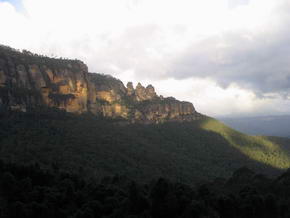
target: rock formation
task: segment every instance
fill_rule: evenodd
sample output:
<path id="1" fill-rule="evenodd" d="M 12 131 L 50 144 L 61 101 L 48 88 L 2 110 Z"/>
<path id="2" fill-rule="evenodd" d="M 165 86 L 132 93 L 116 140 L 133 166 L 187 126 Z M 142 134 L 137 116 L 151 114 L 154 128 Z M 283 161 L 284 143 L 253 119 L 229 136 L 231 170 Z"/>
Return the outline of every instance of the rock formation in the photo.
<path id="1" fill-rule="evenodd" d="M 148 85 L 145 89 L 139 82 L 135 89 L 130 81 L 126 88 L 121 81 L 108 75 L 89 73 L 86 65 L 82 62 L 78 60 L 71 60 L 50 58 L 33 54 L 26 51 L 21 52 L 5 46 L 0 46 L 0 109 L 5 110 L 13 110 L 26 111 L 38 107 L 53 107 L 74 113 L 83 113 L 88 112 L 97 115 L 101 115 L 114 118 L 120 117 L 128 120 L 132 122 L 153 123 L 157 123 L 167 121 L 191 121 L 199 118 L 200 114 L 196 112 L 192 104 L 188 102 L 181 102 L 173 98 L 165 98 L 157 95 L 152 85 Z"/>

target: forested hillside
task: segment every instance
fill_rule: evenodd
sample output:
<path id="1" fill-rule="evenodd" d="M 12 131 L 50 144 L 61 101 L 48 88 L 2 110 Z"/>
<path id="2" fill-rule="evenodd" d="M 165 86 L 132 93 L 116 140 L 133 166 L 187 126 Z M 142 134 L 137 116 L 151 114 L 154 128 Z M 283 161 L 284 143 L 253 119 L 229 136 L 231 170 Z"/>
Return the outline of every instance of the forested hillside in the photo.
<path id="1" fill-rule="evenodd" d="M 10 218 L 57 217 L 81 218 L 100 217 L 142 217 L 146 218 L 179 217 L 235 217 L 239 218 L 258 217 L 288 217 L 289 191 L 290 139 L 284 138 L 246 135 L 231 128 L 219 121 L 201 114 L 196 111 L 192 103 L 179 101 L 171 97 L 165 98 L 156 94 L 153 86 L 149 85 L 145 88 L 140 83 L 134 88 L 132 83 L 128 83 L 126 88 L 120 80 L 106 75 L 89 73 L 86 65 L 80 61 L 48 58 L 25 51 L 21 52 L 4 46 L 0 47 L 0 217 Z"/>
<path id="2" fill-rule="evenodd" d="M 70 174 L 55 167 L 44 170 L 37 164 L 23 166 L 12 164 L 6 164 L 0 161 L 0 217 L 11 218 L 96 218 L 102 217 L 119 218 L 131 217 L 136 218 L 189 218 L 193 217 L 200 218 L 208 217 L 213 218 L 287 218 L 289 214 L 290 195 L 289 190 L 290 175 L 289 171 L 274 179 L 270 179 L 262 175 L 257 174 L 246 168 L 239 169 L 227 180 L 218 179 L 213 181 L 195 186 L 189 186 L 162 178 L 157 178 L 149 183 L 144 184 L 127 177 L 116 176 L 103 178 L 99 183 L 94 180 L 86 180 L 79 174 Z"/>
<path id="3" fill-rule="evenodd" d="M 22 113 L 14 112 L 5 112 L 1 113 L 0 137 L 0 152 L 2 159 L 8 162 L 24 163 L 39 162 L 41 166 L 49 166 L 53 164 L 68 171 L 98 178 L 117 174 L 126 176 L 139 181 L 149 181 L 160 176 L 189 184 L 219 177 L 228 177 L 235 170 L 243 166 L 271 175 L 275 175 L 281 171 L 286 170 L 290 165 L 288 139 L 280 140 L 262 137 L 253 137 L 242 134 L 213 119 L 205 117 L 201 120 L 192 122 L 171 122 L 160 124 L 129 124 L 124 120 L 112 120 L 87 114 L 75 115 L 57 110 L 48 109 L 43 111 Z"/>

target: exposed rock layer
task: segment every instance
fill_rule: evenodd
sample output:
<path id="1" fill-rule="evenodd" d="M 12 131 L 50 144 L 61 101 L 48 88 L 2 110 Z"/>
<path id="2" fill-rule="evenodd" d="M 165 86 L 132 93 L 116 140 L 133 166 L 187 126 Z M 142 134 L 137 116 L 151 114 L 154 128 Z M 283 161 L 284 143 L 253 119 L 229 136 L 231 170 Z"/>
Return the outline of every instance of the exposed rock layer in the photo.
<path id="1" fill-rule="evenodd" d="M 121 81 L 111 76 L 93 73 L 89 73 L 87 67 L 83 62 L 76 60 L 69 60 L 50 58 L 36 55 L 26 51 L 21 52 L 4 46 L 0 46 L 0 108 L 2 109 L 26 111 L 32 108 L 43 106 L 54 107 L 75 113 L 82 113 L 89 112 L 98 115 L 115 118 L 120 117 L 127 119 L 133 122 L 141 122 L 146 123 L 170 121 L 191 121 L 199 118 L 201 116 L 195 110 L 192 104 L 188 102 L 182 102 L 172 98 L 164 98 L 157 95 L 152 85 L 148 85 L 145 89 L 139 82 L 134 90 L 133 83 L 128 83 L 126 88 Z"/>

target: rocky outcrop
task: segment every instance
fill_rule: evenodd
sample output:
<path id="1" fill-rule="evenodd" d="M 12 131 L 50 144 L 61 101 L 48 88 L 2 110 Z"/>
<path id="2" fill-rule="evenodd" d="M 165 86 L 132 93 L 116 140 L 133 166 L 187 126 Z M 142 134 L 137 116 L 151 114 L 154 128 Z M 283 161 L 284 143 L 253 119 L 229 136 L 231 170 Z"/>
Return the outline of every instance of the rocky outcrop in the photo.
<path id="1" fill-rule="evenodd" d="M 86 65 L 82 62 L 77 60 L 55 59 L 36 55 L 26 51 L 22 52 L 4 46 L 0 46 L 0 109 L 5 110 L 15 110 L 26 111 L 38 107 L 53 107 L 62 109 L 68 112 L 79 113 L 83 113 L 88 112 L 97 115 L 115 118 L 120 117 L 133 122 L 151 123 L 153 122 L 157 123 L 167 121 L 191 121 L 199 118 L 201 116 L 195 110 L 192 104 L 188 102 L 181 102 L 173 98 L 165 98 L 157 95 L 153 86 L 149 84 L 146 88 L 138 83 L 135 89 L 130 81 L 126 88 L 121 81 L 111 76 L 93 73 L 89 73 Z"/>
<path id="2" fill-rule="evenodd" d="M 127 94 L 128 96 L 132 96 L 135 95 L 135 91 L 133 85 L 133 83 L 132 82 L 128 82 L 127 85 Z"/>
<path id="3" fill-rule="evenodd" d="M 156 94 L 154 87 L 152 85 L 148 85 L 146 88 L 141 85 L 141 83 L 137 83 L 139 84 L 136 86 L 135 94 L 135 97 L 137 101 L 152 100 L 158 97 Z"/>

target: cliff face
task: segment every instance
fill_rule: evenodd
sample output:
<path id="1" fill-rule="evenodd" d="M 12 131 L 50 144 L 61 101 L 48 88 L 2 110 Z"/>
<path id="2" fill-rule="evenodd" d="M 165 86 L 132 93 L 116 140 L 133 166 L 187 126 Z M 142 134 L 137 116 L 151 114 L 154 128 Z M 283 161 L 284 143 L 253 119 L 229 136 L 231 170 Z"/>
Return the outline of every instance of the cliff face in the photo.
<path id="1" fill-rule="evenodd" d="M 126 88 L 121 81 L 110 76 L 92 73 L 89 73 L 86 65 L 80 61 L 74 60 L 55 59 L 36 55 L 26 51 L 20 52 L 4 46 L 0 46 L 0 109 L 27 111 L 32 108 L 43 106 L 54 107 L 68 111 L 66 112 L 80 113 L 89 112 L 98 115 L 115 118 L 120 117 L 127 119 L 133 122 L 141 122 L 146 123 L 170 121 L 191 121 L 199 118 L 201 116 L 195 110 L 192 104 L 187 102 L 181 102 L 173 98 L 164 98 L 156 94 L 154 87 L 150 85 L 145 88 L 140 83 L 134 88 L 132 83 L 128 83 Z"/>

